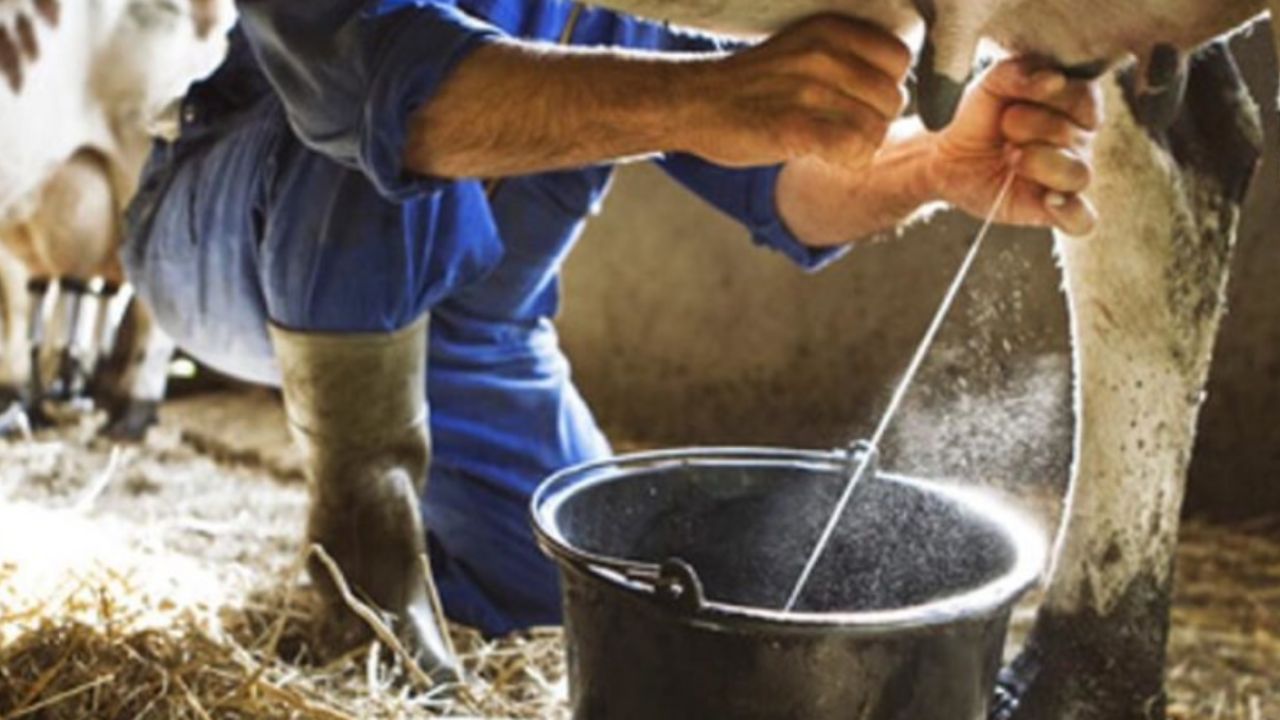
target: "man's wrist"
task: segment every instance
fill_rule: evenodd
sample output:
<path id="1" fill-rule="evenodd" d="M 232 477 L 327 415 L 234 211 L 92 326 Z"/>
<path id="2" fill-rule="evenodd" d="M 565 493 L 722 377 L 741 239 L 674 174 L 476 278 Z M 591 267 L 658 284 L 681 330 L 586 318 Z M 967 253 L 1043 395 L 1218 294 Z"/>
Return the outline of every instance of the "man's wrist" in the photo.
<path id="1" fill-rule="evenodd" d="M 885 144 L 869 166 L 853 169 L 833 166 L 815 157 L 800 158 L 787 163 L 779 179 L 777 194 L 779 211 L 783 219 L 802 242 L 813 247 L 827 247 L 838 244 L 856 242 L 902 225 L 920 214 L 921 210 L 941 200 L 937 171 L 937 136 L 927 132 L 915 118 L 896 121 Z"/>
<path id="2" fill-rule="evenodd" d="M 719 55 L 704 55 L 665 62 L 662 71 L 664 91 L 657 95 L 656 121 L 662 129 L 663 143 L 669 151 L 705 157 L 708 137 L 718 131 L 714 103 L 717 98 L 715 76 Z"/>
<path id="3" fill-rule="evenodd" d="M 937 164 L 939 135 L 928 131 L 917 116 L 897 121 L 891 132 L 887 145 L 895 145 L 905 148 L 912 158 L 908 165 L 909 170 L 905 184 L 908 196 L 916 207 L 937 203 L 943 200 L 940 191 L 941 185 L 938 179 Z"/>

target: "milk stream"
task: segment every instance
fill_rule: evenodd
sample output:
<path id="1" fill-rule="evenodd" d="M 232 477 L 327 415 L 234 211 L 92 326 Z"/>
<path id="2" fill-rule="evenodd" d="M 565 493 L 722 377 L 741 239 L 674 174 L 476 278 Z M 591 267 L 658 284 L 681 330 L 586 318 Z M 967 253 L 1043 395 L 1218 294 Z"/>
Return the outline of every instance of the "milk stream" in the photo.
<path id="1" fill-rule="evenodd" d="M 858 461 L 819 539 L 813 548 L 783 608 L 785 612 L 792 612 L 804 592 L 815 568 L 829 544 L 845 511 L 868 469 L 878 455 L 880 444 L 935 340 L 963 286 L 1000 209 L 1006 200 L 1017 175 L 1011 171 L 1002 185 L 954 278 L 905 372 L 895 390 L 862 456 Z"/>

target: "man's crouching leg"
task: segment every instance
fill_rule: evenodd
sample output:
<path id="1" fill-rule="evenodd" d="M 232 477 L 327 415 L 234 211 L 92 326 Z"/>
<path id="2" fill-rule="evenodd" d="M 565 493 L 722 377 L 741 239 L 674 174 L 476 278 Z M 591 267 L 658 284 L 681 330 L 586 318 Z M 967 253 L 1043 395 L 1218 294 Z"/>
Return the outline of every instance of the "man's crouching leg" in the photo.
<path id="1" fill-rule="evenodd" d="M 393 629 L 424 668 L 442 680 L 456 679 L 460 668 L 445 628 L 435 587 L 427 571 L 425 537 L 418 502 L 427 479 L 431 454 L 425 387 L 428 316 L 424 317 L 395 333 L 306 333 L 272 327 L 272 340 L 281 371 L 286 409 L 294 436 L 304 450 L 312 497 L 306 536 L 333 557 L 355 594 L 386 612 Z M 314 557 L 308 569 L 328 604 L 328 619 L 342 641 L 350 644 L 367 636 L 367 629 L 347 607 L 327 569 Z"/>

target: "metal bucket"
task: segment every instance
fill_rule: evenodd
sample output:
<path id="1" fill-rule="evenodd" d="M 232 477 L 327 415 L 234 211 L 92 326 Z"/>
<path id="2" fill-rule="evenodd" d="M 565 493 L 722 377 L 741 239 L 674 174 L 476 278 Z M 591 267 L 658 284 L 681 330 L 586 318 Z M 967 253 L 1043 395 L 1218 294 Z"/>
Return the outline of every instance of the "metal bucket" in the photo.
<path id="1" fill-rule="evenodd" d="M 878 473 L 863 482 L 794 613 L 779 611 L 848 478 L 850 454 L 764 449 L 700 449 L 638 454 L 569 469 L 544 482 L 531 503 L 539 544 L 561 567 L 571 702 L 578 720 L 974 720 L 985 717 L 1014 602 L 1036 579 L 1046 550 L 1040 533 L 1014 513 L 981 494 L 927 481 Z"/>

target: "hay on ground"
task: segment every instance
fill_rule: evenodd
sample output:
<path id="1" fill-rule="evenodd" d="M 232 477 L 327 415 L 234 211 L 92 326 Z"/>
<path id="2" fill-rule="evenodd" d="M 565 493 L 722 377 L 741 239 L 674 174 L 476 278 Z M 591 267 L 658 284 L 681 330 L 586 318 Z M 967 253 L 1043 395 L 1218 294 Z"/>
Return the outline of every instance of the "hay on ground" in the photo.
<path id="1" fill-rule="evenodd" d="M 111 459 L 110 449 L 72 441 L 0 445 L 5 461 L 0 467 L 0 720 L 94 718 L 268 718 L 566 718 L 562 641 L 557 630 L 540 630 L 490 642 L 460 627 L 452 633 L 468 674 L 464 684 L 429 688 L 406 672 L 386 646 L 372 643 L 337 657 L 326 654 L 317 639 L 315 599 L 299 566 L 304 487 L 261 468 L 212 460 L 177 434 Z M 1194 521 L 1186 526 L 1182 543 L 1169 674 L 1173 720 L 1276 720 L 1280 713 L 1280 517 L 1229 528 Z M 1024 631 L 1030 616 L 1023 611 L 1018 624 Z"/>

